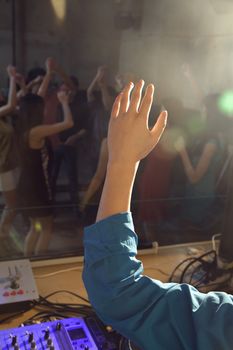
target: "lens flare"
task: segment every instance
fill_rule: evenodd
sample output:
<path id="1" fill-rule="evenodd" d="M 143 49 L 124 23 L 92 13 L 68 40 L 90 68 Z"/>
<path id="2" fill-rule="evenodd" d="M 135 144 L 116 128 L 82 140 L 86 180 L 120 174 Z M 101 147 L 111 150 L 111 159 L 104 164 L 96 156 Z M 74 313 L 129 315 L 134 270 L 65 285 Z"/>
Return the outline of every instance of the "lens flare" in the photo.
<path id="1" fill-rule="evenodd" d="M 42 227 L 41 223 L 37 221 L 35 224 L 35 231 L 37 232 L 41 232 L 42 231 Z"/>
<path id="2" fill-rule="evenodd" d="M 173 127 L 166 130 L 165 131 L 160 142 L 161 146 L 164 150 L 164 151 L 168 153 L 173 154 L 177 153 L 177 152 L 174 145 L 178 138 L 181 136 L 186 140 L 186 135 L 184 135 L 184 133 L 182 129 Z"/>
<path id="3" fill-rule="evenodd" d="M 66 0 L 51 0 L 51 3 L 52 5 L 57 18 L 60 21 L 64 21 L 66 14 Z"/>
<path id="4" fill-rule="evenodd" d="M 218 101 L 218 107 L 221 112 L 230 117 L 233 117 L 233 90 L 229 90 L 229 91 L 224 92 L 220 97 Z"/>

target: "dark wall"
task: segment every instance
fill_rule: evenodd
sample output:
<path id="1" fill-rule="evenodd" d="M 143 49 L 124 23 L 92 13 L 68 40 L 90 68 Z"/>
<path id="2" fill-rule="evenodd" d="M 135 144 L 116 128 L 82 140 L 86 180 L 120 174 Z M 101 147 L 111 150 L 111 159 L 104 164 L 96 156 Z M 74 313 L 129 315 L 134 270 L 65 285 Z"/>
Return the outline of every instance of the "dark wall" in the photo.
<path id="1" fill-rule="evenodd" d="M 54 56 L 63 66 L 67 72 L 78 75 L 81 81 L 81 85 L 86 86 L 90 81 L 95 73 L 98 66 L 102 64 L 108 64 L 113 72 L 118 70 L 120 39 L 121 32 L 115 28 L 114 21 L 114 13 L 115 9 L 114 2 L 107 0 L 75 0 L 63 1 L 66 3 L 64 19 L 59 19 L 56 14 L 54 6 L 62 5 L 63 0 L 18 0 L 16 8 L 17 42 L 17 64 L 21 70 L 26 70 L 35 66 L 43 65 L 45 58 L 49 56 Z M 0 43 L 1 47 L 0 70 L 1 81 L 4 81 L 5 75 L 4 70 L 6 65 L 11 59 L 11 2 L 1 0 L 2 7 L 0 13 Z M 23 16 L 22 15 L 22 6 L 24 7 Z"/>

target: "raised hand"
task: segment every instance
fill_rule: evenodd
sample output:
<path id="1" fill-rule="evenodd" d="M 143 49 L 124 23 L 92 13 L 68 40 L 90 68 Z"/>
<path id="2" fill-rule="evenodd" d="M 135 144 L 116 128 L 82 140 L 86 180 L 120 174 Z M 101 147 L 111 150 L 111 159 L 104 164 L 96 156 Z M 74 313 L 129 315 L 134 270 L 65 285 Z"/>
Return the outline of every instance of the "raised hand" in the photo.
<path id="1" fill-rule="evenodd" d="M 20 86 L 25 84 L 25 80 L 23 75 L 19 73 L 15 73 L 17 74 L 15 75 L 17 84 L 21 85 Z"/>
<path id="2" fill-rule="evenodd" d="M 7 72 L 9 77 L 11 78 L 12 77 L 16 77 L 16 68 L 14 66 L 10 65 L 8 65 L 7 68 Z"/>
<path id="3" fill-rule="evenodd" d="M 59 91 L 57 94 L 58 99 L 61 104 L 67 103 L 68 105 L 69 98 L 69 94 L 68 96 L 67 92 L 63 91 Z"/>
<path id="4" fill-rule="evenodd" d="M 99 86 L 100 86 L 106 83 L 107 77 L 107 66 L 100 66 L 97 71 L 96 79 Z"/>
<path id="5" fill-rule="evenodd" d="M 34 85 L 35 84 L 40 84 L 43 80 L 44 77 L 40 75 L 39 75 L 32 81 Z"/>
<path id="6" fill-rule="evenodd" d="M 98 67 L 97 72 L 97 77 L 102 77 L 105 73 L 106 75 L 107 67 L 106 65 L 105 65 L 101 65 L 103 66 Z"/>
<path id="7" fill-rule="evenodd" d="M 50 57 L 49 56 L 46 60 L 45 64 L 47 73 L 51 73 L 55 72 L 57 67 L 57 63 L 54 58 Z"/>
<path id="8" fill-rule="evenodd" d="M 133 83 L 129 83 L 115 101 L 112 110 L 108 133 L 109 162 L 118 162 L 126 164 L 135 164 L 147 155 L 155 146 L 158 142 L 166 126 L 167 114 L 166 110 L 162 112 L 153 128 L 149 130 L 148 123 L 149 115 L 153 100 L 154 92 L 154 87 L 151 83 L 147 87 L 144 95 L 142 99 L 142 91 L 144 84 L 144 80 L 140 80 L 133 89 Z"/>

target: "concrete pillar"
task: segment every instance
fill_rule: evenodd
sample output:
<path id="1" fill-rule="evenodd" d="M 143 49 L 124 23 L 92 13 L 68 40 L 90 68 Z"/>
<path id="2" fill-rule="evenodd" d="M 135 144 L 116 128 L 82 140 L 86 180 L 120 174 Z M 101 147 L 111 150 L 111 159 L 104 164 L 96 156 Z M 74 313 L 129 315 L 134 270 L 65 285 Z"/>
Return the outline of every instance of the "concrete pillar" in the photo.
<path id="1" fill-rule="evenodd" d="M 26 21 L 26 11 L 25 0 L 11 0 L 12 2 L 12 20 L 14 20 L 14 23 L 12 23 L 12 31 L 13 29 L 12 38 L 13 38 L 12 43 L 12 55 L 18 70 L 24 73 L 26 69 L 26 42 L 25 38 L 26 28 L 25 29 Z"/>

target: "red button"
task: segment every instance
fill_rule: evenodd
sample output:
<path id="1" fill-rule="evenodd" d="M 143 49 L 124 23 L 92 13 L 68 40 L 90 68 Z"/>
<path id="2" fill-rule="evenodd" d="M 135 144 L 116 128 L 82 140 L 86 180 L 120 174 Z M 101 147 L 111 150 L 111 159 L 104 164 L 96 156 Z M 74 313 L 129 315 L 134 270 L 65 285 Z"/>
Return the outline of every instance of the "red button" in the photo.
<path id="1" fill-rule="evenodd" d="M 20 295 L 24 294 L 24 292 L 21 288 L 18 292 L 17 290 L 17 294 Z"/>

